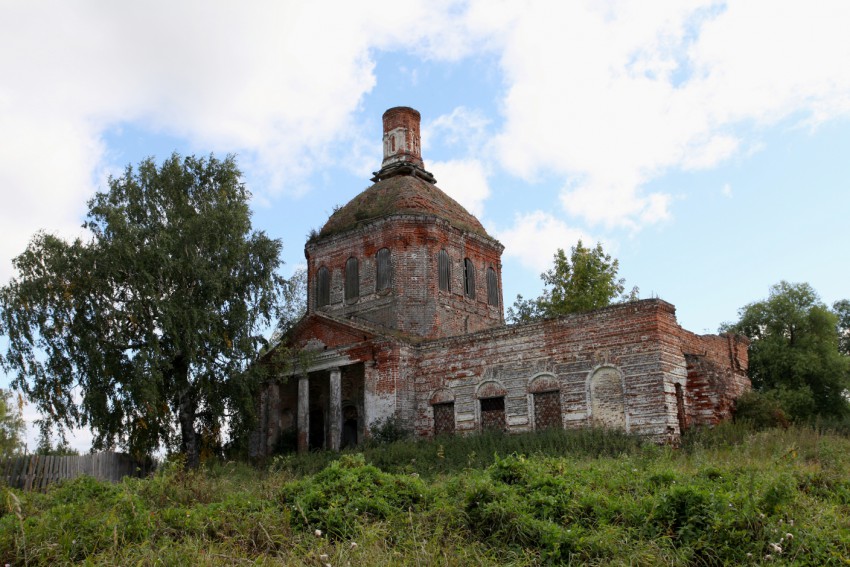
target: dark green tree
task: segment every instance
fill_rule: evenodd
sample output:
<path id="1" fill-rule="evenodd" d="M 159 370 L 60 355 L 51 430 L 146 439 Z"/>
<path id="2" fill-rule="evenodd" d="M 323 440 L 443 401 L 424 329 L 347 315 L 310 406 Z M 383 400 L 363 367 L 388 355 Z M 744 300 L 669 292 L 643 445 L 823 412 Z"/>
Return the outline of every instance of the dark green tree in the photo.
<path id="1" fill-rule="evenodd" d="M 625 280 L 617 277 L 619 265 L 617 260 L 604 252 L 601 243 L 597 243 L 596 248 L 586 248 L 580 239 L 576 246 L 572 247 L 569 259 L 560 247 L 554 256 L 553 267 L 540 275 L 545 287 L 543 293 L 538 299 L 525 299 L 519 294 L 513 306 L 508 309 L 507 318 L 513 322 L 524 322 L 572 313 L 588 311 L 607 306 L 617 299 L 626 300 L 636 300 L 640 290 L 634 287 L 628 295 L 623 295 Z"/>
<path id="2" fill-rule="evenodd" d="M 777 399 L 791 418 L 804 419 L 817 415 L 839 417 L 846 415 L 849 409 L 846 395 L 850 380 L 850 358 L 839 354 L 838 317 L 823 304 L 814 289 L 807 283 L 794 284 L 783 281 L 771 287 L 768 299 L 746 305 L 739 311 L 740 320 L 733 325 L 726 325 L 720 329 L 744 334 L 752 340 L 749 350 L 749 372 L 754 388 Z"/>
<path id="3" fill-rule="evenodd" d="M 16 278 L 0 290 L 0 332 L 9 336 L 9 347 L 3 361 L 6 369 L 14 374 L 13 385 L 21 389 L 42 413 L 41 427 L 91 427 L 95 450 L 120 445 L 139 455 L 149 454 L 163 443 L 184 453 L 189 467 L 197 465 L 202 444 L 215 444 L 225 423 L 237 428 L 252 417 L 252 388 L 261 369 L 252 363 L 264 341 L 259 332 L 278 320 L 283 279 L 278 275 L 280 242 L 252 229 L 248 194 L 233 156 L 223 160 L 172 155 L 159 168 L 152 157 L 109 181 L 109 190 L 92 198 L 85 223 L 91 238 L 69 242 L 43 232 L 35 235 L 24 253 L 15 259 Z"/>

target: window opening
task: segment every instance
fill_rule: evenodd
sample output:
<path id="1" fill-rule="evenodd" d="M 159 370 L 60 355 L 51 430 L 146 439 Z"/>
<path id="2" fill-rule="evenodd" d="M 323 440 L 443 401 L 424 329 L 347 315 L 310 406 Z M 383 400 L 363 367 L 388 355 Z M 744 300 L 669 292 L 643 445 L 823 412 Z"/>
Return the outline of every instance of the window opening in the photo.
<path id="1" fill-rule="evenodd" d="M 466 296 L 472 299 L 475 299 L 475 269 L 472 262 L 468 257 L 464 261 L 464 291 Z"/>
<path id="2" fill-rule="evenodd" d="M 434 420 L 434 435 L 442 435 L 453 434 L 455 430 L 455 421 L 454 402 L 433 404 Z"/>
<path id="3" fill-rule="evenodd" d="M 330 304 L 330 289 L 329 272 L 326 267 L 320 267 L 317 273 L 316 304 L 318 308 Z"/>
<path id="4" fill-rule="evenodd" d="M 359 296 L 359 263 L 357 258 L 352 257 L 347 260 L 346 265 L 345 295 L 346 301 L 355 301 Z"/>
<path id="5" fill-rule="evenodd" d="M 443 248 L 438 255 L 438 267 L 439 289 L 442 291 L 451 291 L 450 280 L 451 271 L 449 255 Z"/>
<path id="6" fill-rule="evenodd" d="M 506 431 L 505 406 L 505 402 L 504 397 L 497 397 L 495 398 L 486 398 L 480 400 L 481 410 L 481 417 L 482 429 L 488 430 Z"/>
<path id="7" fill-rule="evenodd" d="M 487 282 L 488 300 L 488 304 L 492 306 L 499 306 L 499 298 L 497 276 L 495 271 L 491 266 L 487 271 Z"/>
<path id="8" fill-rule="evenodd" d="M 562 423 L 560 397 L 560 392 L 556 390 L 554 391 L 537 393 L 533 394 L 534 409 L 535 429 L 540 430 L 550 428 L 562 428 Z"/>
<path id="9" fill-rule="evenodd" d="M 377 252 L 376 259 L 376 290 L 380 291 L 391 287 L 392 273 L 390 250 L 386 248 L 383 248 Z"/>

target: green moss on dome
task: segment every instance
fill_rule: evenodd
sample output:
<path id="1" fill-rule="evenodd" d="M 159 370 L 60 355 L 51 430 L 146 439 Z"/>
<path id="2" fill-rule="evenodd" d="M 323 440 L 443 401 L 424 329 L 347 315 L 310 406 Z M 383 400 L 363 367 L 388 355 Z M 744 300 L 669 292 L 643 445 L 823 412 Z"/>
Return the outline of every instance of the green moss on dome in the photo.
<path id="1" fill-rule="evenodd" d="M 396 214 L 419 214 L 432 215 L 445 220 L 458 229 L 484 236 L 489 236 L 480 222 L 463 207 L 436 186 L 421 179 L 411 176 L 397 176 L 379 181 L 356 196 L 347 204 L 334 212 L 319 233 L 318 237 L 323 238 L 350 230 L 381 218 Z"/>

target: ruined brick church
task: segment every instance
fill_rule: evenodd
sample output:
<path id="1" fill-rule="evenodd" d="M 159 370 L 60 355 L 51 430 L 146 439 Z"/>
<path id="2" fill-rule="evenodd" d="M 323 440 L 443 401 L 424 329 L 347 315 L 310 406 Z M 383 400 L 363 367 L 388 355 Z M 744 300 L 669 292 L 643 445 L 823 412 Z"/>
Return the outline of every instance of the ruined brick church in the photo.
<path id="1" fill-rule="evenodd" d="M 396 106 L 383 114 L 383 162 L 368 188 L 333 213 L 321 230 L 305 245 L 308 279 L 307 313 L 276 348 L 304 354 L 295 365 L 274 365 L 274 350 L 264 360 L 275 368 L 258 401 L 260 424 L 253 441 L 253 453 L 268 456 L 286 440 L 299 450 L 353 446 L 370 435 L 370 428 L 393 418 L 421 437 L 495 429 L 512 432 L 593 426 L 618 428 L 660 440 L 675 440 L 686 428 L 729 419 L 736 397 L 751 386 L 747 377 L 747 339 L 736 335 L 697 335 L 678 326 L 673 305 L 659 299 L 646 299 L 522 325 L 505 325 L 501 268 L 503 245 L 491 236 L 477 219 L 436 186 L 434 176 L 425 169 L 420 150 L 420 114 L 414 109 Z"/>

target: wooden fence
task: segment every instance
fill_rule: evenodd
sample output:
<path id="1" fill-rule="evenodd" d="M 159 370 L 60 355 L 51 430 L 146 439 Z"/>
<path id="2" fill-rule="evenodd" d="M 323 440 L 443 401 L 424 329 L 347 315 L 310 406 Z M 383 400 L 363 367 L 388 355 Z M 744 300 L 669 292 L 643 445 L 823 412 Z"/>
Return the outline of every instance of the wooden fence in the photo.
<path id="1" fill-rule="evenodd" d="M 127 454 L 110 452 L 73 456 L 54 456 L 32 455 L 9 458 L 0 462 L 0 477 L 8 486 L 25 490 L 43 490 L 48 484 L 83 475 L 88 475 L 100 480 L 116 482 L 127 476 L 142 476 L 151 470 L 150 464 L 140 464 Z"/>

